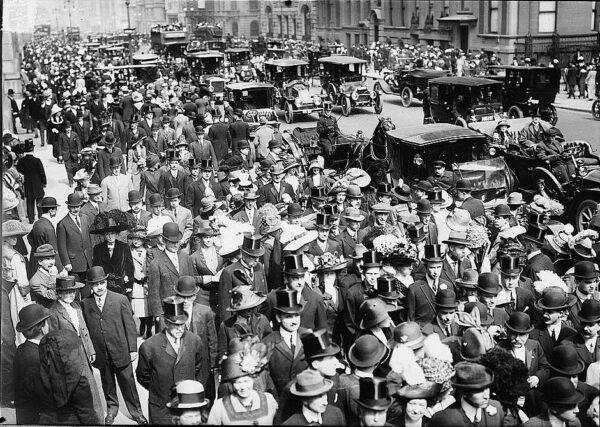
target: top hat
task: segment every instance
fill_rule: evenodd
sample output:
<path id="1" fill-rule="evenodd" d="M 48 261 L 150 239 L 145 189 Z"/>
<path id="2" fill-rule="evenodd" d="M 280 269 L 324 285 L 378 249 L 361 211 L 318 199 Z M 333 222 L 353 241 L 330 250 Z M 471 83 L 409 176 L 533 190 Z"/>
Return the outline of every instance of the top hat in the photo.
<path id="1" fill-rule="evenodd" d="M 330 215 L 318 213 L 316 216 L 316 224 L 317 228 L 328 229 L 332 228 L 331 227 L 331 223 L 333 219 Z"/>
<path id="2" fill-rule="evenodd" d="M 338 206 L 339 205 L 336 205 L 327 204 L 323 206 L 321 210 L 323 214 L 324 214 L 330 217 L 329 218 L 330 222 L 338 218 L 339 218 L 340 212 Z"/>
<path id="3" fill-rule="evenodd" d="M 443 262 L 443 256 L 441 246 L 438 244 L 427 244 L 424 248 L 424 254 L 423 261 L 428 262 Z"/>
<path id="4" fill-rule="evenodd" d="M 274 308 L 275 310 L 283 313 L 294 314 L 299 314 L 303 309 L 303 305 L 298 303 L 297 296 L 298 292 L 296 290 L 284 289 L 280 289 L 275 291 L 276 304 Z"/>
<path id="5" fill-rule="evenodd" d="M 188 314 L 184 309 L 184 299 L 178 296 L 169 296 L 162 300 L 163 315 L 166 321 L 172 323 L 181 325 L 186 323 L 188 318 Z"/>
<path id="6" fill-rule="evenodd" d="M 163 225 L 162 230 L 162 238 L 170 242 L 179 242 L 183 236 L 181 232 L 177 223 L 173 222 L 168 222 Z"/>
<path id="7" fill-rule="evenodd" d="M 423 224 L 419 222 L 415 223 L 409 224 L 406 228 L 408 238 L 414 243 L 420 242 L 426 239 L 427 235 L 424 230 Z"/>
<path id="8" fill-rule="evenodd" d="M 511 211 L 509 206 L 505 204 L 499 204 L 495 207 L 494 211 L 494 215 L 498 217 L 511 217 L 512 215 Z"/>
<path id="9" fill-rule="evenodd" d="M 43 198 L 42 199 L 40 205 L 41 208 L 54 208 L 58 207 L 57 201 L 56 198 L 52 197 L 45 197 Z"/>
<path id="10" fill-rule="evenodd" d="M 456 231 L 450 231 L 448 239 L 442 242 L 450 245 L 450 244 L 467 246 L 469 242 L 468 241 L 466 232 Z"/>
<path id="11" fill-rule="evenodd" d="M 68 276 L 60 277 L 60 276 L 56 278 L 56 292 L 66 291 L 70 291 L 82 288 L 84 287 L 84 284 L 76 281 L 76 278 L 73 276 Z"/>
<path id="12" fill-rule="evenodd" d="M 454 291 L 447 289 L 441 289 L 436 292 L 434 305 L 441 311 L 450 310 L 454 311 L 458 307 L 458 303 Z"/>
<path id="13" fill-rule="evenodd" d="M 290 391 L 293 395 L 301 397 L 310 397 L 319 396 L 329 391 L 333 386 L 333 382 L 330 380 L 323 377 L 318 371 L 311 369 L 306 369 L 297 375 L 290 388 Z"/>
<path id="14" fill-rule="evenodd" d="M 188 167 L 190 170 L 195 169 L 199 169 L 201 160 L 199 160 L 193 157 L 192 157 L 188 159 Z"/>
<path id="15" fill-rule="evenodd" d="M 309 361 L 319 358 L 334 356 L 340 353 L 340 348 L 335 344 L 330 342 L 330 338 L 326 329 L 320 329 L 320 330 L 308 332 L 302 335 L 301 339 L 304 350 L 306 360 Z"/>
<path id="16" fill-rule="evenodd" d="M 527 216 L 528 222 L 529 224 L 533 224 L 539 226 L 539 228 L 546 228 L 542 226 L 544 226 L 548 224 L 550 217 L 549 219 L 549 214 L 545 212 L 539 212 L 532 210 L 528 212 Z"/>
<path id="17" fill-rule="evenodd" d="M 141 193 L 137 190 L 132 190 L 128 192 L 128 203 L 133 204 L 141 202 L 143 200 L 142 197 Z"/>
<path id="18" fill-rule="evenodd" d="M 361 198 L 365 195 L 362 192 L 361 188 L 357 185 L 349 185 L 346 190 L 346 197 L 349 198 Z"/>
<path id="19" fill-rule="evenodd" d="M 523 269 L 520 265 L 520 261 L 519 257 L 515 257 L 508 255 L 502 255 L 499 259 L 500 270 L 502 274 L 509 276 L 516 276 L 520 275 Z"/>
<path id="20" fill-rule="evenodd" d="M 385 411 L 392 405 L 392 400 L 388 393 L 388 386 L 386 378 L 371 377 L 373 378 L 364 377 L 359 379 L 359 398 L 354 401 L 362 407 L 376 411 Z"/>
<path id="21" fill-rule="evenodd" d="M 264 253 L 264 248 L 262 245 L 261 236 L 257 235 L 245 234 L 244 237 L 243 243 L 241 247 L 241 251 L 246 254 L 255 257 L 261 257 Z"/>
<path id="22" fill-rule="evenodd" d="M 364 253 L 363 254 L 362 258 L 363 262 L 362 266 L 364 270 L 365 269 L 373 267 L 381 267 L 382 265 L 381 256 L 378 252 L 374 251 L 368 251 Z"/>
<path id="23" fill-rule="evenodd" d="M 428 191 L 427 192 L 427 200 L 429 200 L 431 204 L 442 204 L 446 202 L 446 201 L 443 197 L 443 191 L 442 189 L 438 187 L 434 187 L 434 188 Z"/>
<path id="24" fill-rule="evenodd" d="M 380 195 L 393 196 L 391 184 L 383 182 L 377 183 L 377 187 L 376 191 L 378 195 Z"/>
<path id="25" fill-rule="evenodd" d="M 464 191 L 468 192 L 473 190 L 473 187 L 470 181 L 465 179 L 459 179 L 456 184 L 456 190 L 460 191 Z"/>
<path id="26" fill-rule="evenodd" d="M 494 375 L 492 371 L 486 367 L 480 364 L 471 362 L 460 362 L 455 365 L 455 374 L 451 380 L 451 384 L 455 389 L 470 390 L 482 390 L 490 387 L 494 380 Z"/>
<path id="27" fill-rule="evenodd" d="M 325 189 L 324 187 L 312 187 L 310 191 L 310 197 L 314 199 L 321 200 L 326 200 L 327 198 L 326 194 Z"/>
<path id="28" fill-rule="evenodd" d="M 377 279 L 377 286 L 376 288 L 377 296 L 385 300 L 396 300 L 401 296 L 397 290 L 396 285 L 396 280 L 394 276 L 385 275 L 387 276 L 382 276 Z"/>
<path id="29" fill-rule="evenodd" d="M 543 244 L 545 240 L 545 236 L 547 231 L 547 227 L 543 225 L 529 223 L 526 233 L 521 235 L 522 238 L 529 241 L 532 241 L 539 244 Z"/>
<path id="30" fill-rule="evenodd" d="M 178 161 L 179 159 L 179 153 L 174 149 L 167 149 L 165 153 L 165 158 L 166 156 L 167 161 Z"/>
<path id="31" fill-rule="evenodd" d="M 389 319 L 389 316 L 386 308 L 386 304 L 379 298 L 371 298 L 362 302 L 359 308 L 359 317 L 361 320 L 359 326 L 360 329 L 369 329 L 376 326 Z"/>
<path id="32" fill-rule="evenodd" d="M 178 280 L 175 290 L 175 294 L 182 297 L 189 297 L 193 296 L 197 294 L 200 288 L 196 284 L 196 279 L 191 276 L 181 276 Z"/>
<path id="33" fill-rule="evenodd" d="M 475 289 L 478 282 L 478 278 L 479 274 L 476 270 L 472 269 L 467 269 L 463 271 L 463 275 L 455 280 L 456 285 L 463 288 L 470 289 Z"/>
<path id="34" fill-rule="evenodd" d="M 580 374 L 585 368 L 585 364 L 578 356 L 576 348 L 571 344 L 562 344 L 553 348 L 551 353 L 548 358 L 548 364 L 551 369 L 552 370 L 564 375 L 574 376 Z"/>
<path id="35" fill-rule="evenodd" d="M 171 401 L 166 403 L 166 405 L 170 410 L 174 411 L 200 408 L 208 405 L 209 400 L 205 398 L 205 393 L 203 385 L 199 382 L 194 380 L 182 380 L 175 384 L 174 391 L 175 395 Z"/>
<path id="36" fill-rule="evenodd" d="M 577 318 L 583 323 L 595 323 L 600 321 L 600 302 L 594 299 L 589 299 L 582 302 L 581 308 L 577 314 Z"/>
<path id="37" fill-rule="evenodd" d="M 154 193 L 149 196 L 148 201 L 148 205 L 152 207 L 163 206 L 164 204 L 163 197 L 158 193 Z"/>
<path id="38" fill-rule="evenodd" d="M 29 304 L 21 309 L 18 314 L 19 320 L 15 328 L 17 332 L 22 332 L 27 330 L 39 324 L 45 320 L 50 317 L 51 312 L 40 304 Z"/>
<path id="39" fill-rule="evenodd" d="M 585 397 L 583 393 L 576 389 L 571 380 L 565 377 L 554 377 L 545 382 L 541 387 L 541 391 L 543 396 L 543 400 L 549 405 L 573 406 L 577 405 L 585 399 Z"/>
<path id="40" fill-rule="evenodd" d="M 510 314 L 509 318 L 505 321 L 504 326 L 509 330 L 519 334 L 527 334 L 533 330 L 533 326 L 531 326 L 530 316 L 527 313 L 515 311 Z"/>
<path id="41" fill-rule="evenodd" d="M 43 244 L 39 246 L 38 246 L 33 255 L 36 258 L 53 258 L 55 257 L 57 253 L 51 244 Z"/>
<path id="42" fill-rule="evenodd" d="M 106 280 L 108 276 L 105 272 L 103 267 L 101 266 L 93 266 L 87 271 L 86 278 L 86 283 L 91 284 L 92 284 Z"/>
<path id="43" fill-rule="evenodd" d="M 213 163 L 211 159 L 201 159 L 200 162 L 200 169 L 203 170 L 208 171 L 212 171 L 214 168 Z"/>
<path id="44" fill-rule="evenodd" d="M 80 192 L 76 192 L 68 195 L 67 200 L 67 205 L 71 207 L 81 206 L 84 202 L 82 194 Z"/>
<path id="45" fill-rule="evenodd" d="M 575 304 L 577 299 L 575 295 L 568 294 L 561 288 L 557 286 L 549 286 L 543 290 L 542 297 L 534 305 L 540 310 L 563 310 Z"/>
<path id="46" fill-rule="evenodd" d="M 574 268 L 574 272 L 573 276 L 577 279 L 582 280 L 597 279 L 599 272 L 596 268 L 595 264 L 590 261 L 580 261 L 575 264 Z"/>
<path id="47" fill-rule="evenodd" d="M 476 288 L 478 291 L 483 293 L 487 295 L 498 295 L 500 288 L 499 278 L 497 274 L 488 272 L 486 273 L 481 273 L 478 278 L 478 282 Z"/>
<path id="48" fill-rule="evenodd" d="M 348 360 L 355 366 L 359 368 L 365 368 L 378 365 L 387 353 L 386 345 L 373 335 L 368 334 L 358 337 L 350 347 L 348 353 Z"/>
<path id="49" fill-rule="evenodd" d="M 393 335 L 393 340 L 397 343 L 406 345 L 410 348 L 414 350 L 423 347 L 425 337 L 422 332 L 421 328 L 418 323 L 409 321 L 410 322 L 404 322 L 394 328 Z"/>
<path id="50" fill-rule="evenodd" d="M 181 198 L 182 194 L 180 190 L 176 187 L 175 187 L 168 189 L 165 195 L 165 198 L 169 200 L 171 200 L 177 198 Z"/>
<path id="51" fill-rule="evenodd" d="M 508 196 L 506 204 L 510 207 L 511 206 L 520 206 L 524 204 L 525 204 L 522 193 L 517 192 L 513 192 L 508 195 Z"/>
<path id="52" fill-rule="evenodd" d="M 304 265 L 303 260 L 303 254 L 293 254 L 291 255 L 287 255 L 283 257 L 283 270 L 285 274 L 303 277 L 308 270 Z"/>

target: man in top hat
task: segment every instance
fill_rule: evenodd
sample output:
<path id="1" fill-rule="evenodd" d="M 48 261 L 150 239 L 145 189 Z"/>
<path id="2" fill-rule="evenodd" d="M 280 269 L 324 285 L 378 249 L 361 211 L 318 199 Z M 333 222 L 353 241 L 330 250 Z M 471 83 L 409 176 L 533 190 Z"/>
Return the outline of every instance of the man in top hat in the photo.
<path id="1" fill-rule="evenodd" d="M 543 290 L 541 298 L 536 303 L 536 307 L 541 313 L 541 319 L 534 325 L 534 329 L 530 333 L 530 338 L 538 341 L 542 347 L 547 357 L 549 357 L 553 348 L 565 340 L 576 335 L 576 331 L 563 321 L 569 309 L 575 302 L 575 296 L 566 293 L 562 288 L 554 286 L 550 286 Z"/>
<path id="2" fill-rule="evenodd" d="M 304 328 L 313 330 L 327 327 L 327 321 L 323 297 L 309 287 L 306 282 L 306 273 L 308 270 L 304 265 L 303 256 L 300 254 L 294 254 L 283 257 L 284 289 L 295 290 L 298 304 L 302 305 L 303 309 L 300 314 L 300 326 Z M 272 290 L 267 296 L 267 300 L 262 311 L 268 319 L 272 321 L 275 325 L 277 321 L 276 312 L 278 290 Z"/>
<path id="3" fill-rule="evenodd" d="M 119 147 L 115 147 L 115 137 L 112 132 L 108 131 L 103 138 L 104 150 L 98 150 L 97 155 L 97 163 L 96 167 L 99 179 L 102 181 L 105 177 L 112 174 L 110 160 L 112 157 L 121 159 L 120 169 L 123 174 L 125 173 L 125 162 L 123 161 L 124 153 Z"/>
<path id="4" fill-rule="evenodd" d="M 210 362 L 204 359 L 202 346 L 206 346 L 196 334 L 188 332 L 185 327 L 188 316 L 184 309 L 184 300 L 177 296 L 171 296 L 162 300 L 162 309 L 165 326 L 164 330 L 143 342 L 139 349 L 139 359 L 136 374 L 137 382 L 149 391 L 149 421 L 153 424 L 171 424 L 171 417 L 165 404 L 171 401 L 171 391 L 174 385 L 183 380 L 195 380 L 203 384 L 206 389 L 207 381 L 206 371 L 201 368 Z"/>
<path id="5" fill-rule="evenodd" d="M 40 373 L 39 341 L 49 332 L 48 318 L 50 317 L 50 311 L 38 304 L 31 304 L 22 308 L 19 312 L 19 320 L 16 326 L 16 330 L 24 335 L 26 341 L 16 349 L 14 364 L 11 368 L 14 374 L 14 405 L 16 412 L 16 424 L 33 425 L 39 424 L 40 409 L 45 399 L 46 391 L 42 384 Z M 7 351 L 5 346 L 2 351 Z"/>
<path id="6" fill-rule="evenodd" d="M 68 211 L 64 218 L 59 221 L 56 228 L 57 244 L 57 248 L 62 264 L 69 274 L 77 276 L 81 280 L 85 280 L 87 270 L 92 266 L 92 248 L 89 231 L 90 229 L 90 224 L 87 217 L 80 215 L 80 209 L 83 203 L 81 195 L 77 193 L 73 193 L 68 195 L 67 201 Z M 87 288 L 80 296 L 84 297 L 90 294 Z"/>
<path id="7" fill-rule="evenodd" d="M 30 223 L 34 223 L 35 219 L 35 210 L 37 206 L 38 219 L 42 215 L 39 206 L 41 199 L 45 196 L 44 189 L 47 184 L 47 180 L 44 167 L 41 160 L 33 155 L 34 147 L 32 139 L 28 141 L 25 145 L 25 154 L 20 158 L 16 165 L 17 171 L 23 175 L 24 179 L 23 186 L 24 196 L 26 200 L 27 212 L 27 216 Z"/>
<path id="8" fill-rule="evenodd" d="M 317 133 L 319 137 L 319 144 L 328 158 L 330 157 L 333 151 L 333 146 L 340 132 L 336 119 L 331 114 L 332 105 L 330 101 L 326 100 L 323 104 L 323 111 L 320 115 L 317 125 Z"/>
<path id="9" fill-rule="evenodd" d="M 129 191 L 133 190 L 133 182 L 130 176 L 124 174 L 121 170 L 122 159 L 118 157 L 111 157 L 109 160 L 111 173 L 102 180 L 101 185 L 102 195 L 104 203 L 103 208 L 104 211 L 108 211 L 113 209 L 117 209 L 122 211 L 126 211 L 128 207 L 128 201 L 127 199 Z"/>
<path id="10" fill-rule="evenodd" d="M 37 248 L 35 252 L 32 252 L 32 257 L 38 265 L 36 272 L 29 281 L 31 292 L 31 298 L 33 302 L 40 304 L 48 309 L 57 299 L 55 282 L 58 275 L 58 271 L 55 266 L 55 261 L 57 253 L 53 247 L 49 244 L 43 244 Z"/>
<path id="11" fill-rule="evenodd" d="M 61 156 L 60 157 L 64 162 L 68 180 L 69 186 L 73 188 L 73 174 L 74 170 L 77 166 L 82 145 L 76 133 L 72 131 L 72 124 L 66 120 L 64 127 L 64 131 L 59 134 L 59 140 Z"/>
<path id="12" fill-rule="evenodd" d="M 421 198 L 415 204 L 415 209 L 414 211 L 423 227 L 424 236 L 423 237 L 425 244 L 439 244 L 439 234 L 437 225 L 435 221 L 434 214 L 431 202 L 428 198 Z"/>
<path id="13" fill-rule="evenodd" d="M 507 238 L 512 226 L 511 221 L 515 221 L 509 206 L 505 204 L 499 204 L 494 208 L 493 223 L 493 233 L 489 240 L 493 242 L 490 250 L 492 266 L 496 259 L 496 252 L 503 239 Z"/>
<path id="14" fill-rule="evenodd" d="M 435 296 L 439 290 L 448 289 L 452 289 L 453 285 L 442 280 L 441 277 L 444 259 L 442 253 L 440 245 L 425 245 L 423 263 L 425 271 L 425 275 L 423 279 L 417 280 L 409 287 L 407 295 L 407 319 L 417 322 L 421 326 L 431 323 L 435 317 Z"/>
<path id="15" fill-rule="evenodd" d="M 460 328 L 458 324 L 454 322 L 455 316 L 458 306 L 455 293 L 450 289 L 441 289 L 436 293 L 434 303 L 436 310 L 436 315 L 434 320 L 429 325 L 425 325 L 423 328 L 424 333 L 428 335 L 435 332 L 439 336 L 441 341 L 448 340 L 458 335 L 458 332 Z"/>
<path id="16" fill-rule="evenodd" d="M 126 213 L 132 218 L 136 225 L 147 227 L 151 214 L 143 208 L 143 199 L 141 193 L 137 190 L 131 190 L 128 194 L 127 198 L 130 209 Z"/>
<path id="17" fill-rule="evenodd" d="M 451 378 L 451 383 L 455 390 L 460 391 L 460 399 L 447 408 L 436 413 L 431 420 L 432 425 L 451 425 L 474 426 L 480 425 L 493 426 L 504 426 L 504 412 L 500 403 L 490 398 L 490 387 L 495 379 L 492 371 L 480 364 L 469 362 L 459 362 L 455 367 L 455 375 Z"/>
<path id="18" fill-rule="evenodd" d="M 243 198 L 244 202 L 244 208 L 239 211 L 233 215 L 232 219 L 244 223 L 250 223 L 256 230 L 260 225 L 260 216 L 259 218 L 256 202 L 260 196 L 253 190 L 249 190 L 251 191 L 244 192 Z"/>
<path id="19" fill-rule="evenodd" d="M 461 179 L 456 182 L 456 192 L 457 194 L 456 199 L 462 202 L 460 207 L 470 213 L 472 219 L 476 219 L 481 217 L 485 217 L 485 208 L 483 202 L 479 199 L 474 198 L 471 194 L 473 190 L 472 184 L 469 180 Z"/>
<path id="20" fill-rule="evenodd" d="M 218 160 L 214 149 L 212 143 L 207 139 L 205 139 L 205 132 L 203 126 L 196 126 L 195 131 L 198 139 L 192 142 L 189 148 L 189 150 L 192 154 L 198 161 L 203 160 L 211 160 L 213 164 L 218 164 Z"/>
<path id="21" fill-rule="evenodd" d="M 180 163 L 180 159 L 177 152 L 173 149 L 169 149 L 166 153 L 166 158 L 168 165 L 168 169 L 162 172 L 159 179 L 158 187 L 158 191 L 163 197 L 170 188 L 178 188 L 181 193 L 185 194 L 186 189 L 185 186 L 187 179 L 187 175 L 182 167 Z"/>
<path id="22" fill-rule="evenodd" d="M 27 239 L 31 248 L 31 253 L 35 253 L 38 247 L 47 244 L 51 245 L 55 250 L 58 248 L 57 243 L 56 231 L 53 224 L 53 219 L 57 214 L 57 210 L 58 204 L 55 198 L 51 197 L 44 197 L 41 201 L 39 207 L 42 213 L 39 219 L 33 223 L 33 227 L 27 236 Z M 57 251 L 55 258 L 55 265 L 59 273 L 63 271 L 63 265 Z M 30 259 L 30 272 L 37 270 L 37 264 Z"/>
<path id="23" fill-rule="evenodd" d="M 242 120 L 242 112 L 236 109 L 235 116 L 235 121 L 229 125 L 229 130 L 231 137 L 231 149 L 233 154 L 239 153 L 239 148 L 238 146 L 240 141 L 246 141 L 250 140 L 250 131 L 249 124 Z"/>
<path id="24" fill-rule="evenodd" d="M 206 418 L 206 411 L 210 401 L 205 396 L 205 391 L 204 387 L 200 382 L 192 380 L 182 380 L 175 385 L 174 390 L 176 394 L 171 401 L 166 404 L 172 416 L 172 424 L 179 425 L 199 425 L 203 424 L 203 419 Z"/>
<path id="25" fill-rule="evenodd" d="M 237 262 L 231 264 L 223 269 L 220 277 L 218 289 L 218 303 L 215 309 L 218 324 L 230 317 L 230 312 L 226 311 L 229 305 L 230 291 L 237 286 L 249 284 L 252 290 L 259 293 L 267 294 L 268 290 L 264 267 L 260 260 L 264 253 L 264 249 L 260 235 L 255 235 L 245 234 L 241 249 L 241 259 Z M 240 273 L 234 274 L 239 269 Z"/>
<path id="26" fill-rule="evenodd" d="M 292 185 L 282 181 L 285 172 L 281 164 L 278 163 L 271 166 L 270 169 L 271 182 L 268 184 L 259 188 L 258 193 L 259 197 L 258 202 L 258 206 L 262 206 L 266 203 L 270 203 L 276 205 L 280 203 L 289 203 L 295 201 L 295 195 Z"/>
<path id="27" fill-rule="evenodd" d="M 436 160 L 432 162 L 433 170 L 433 174 L 427 178 L 427 181 L 431 183 L 435 187 L 439 187 L 447 191 L 450 187 L 454 186 L 455 180 L 454 174 L 450 171 L 446 171 L 446 163 L 442 160 Z"/>
<path id="28" fill-rule="evenodd" d="M 547 225 L 537 224 L 529 224 L 526 233 L 520 236 L 524 244 L 527 255 L 527 262 L 523 270 L 522 275 L 534 281 L 538 280 L 537 273 L 544 270 L 554 271 L 554 266 L 551 259 L 546 254 L 542 253 L 541 249 L 545 241 L 545 236 L 548 229 Z"/>
<path id="29" fill-rule="evenodd" d="M 269 362 L 269 372 L 278 395 L 282 393 L 286 385 L 308 366 L 304 358 L 304 352 L 300 336 L 308 331 L 301 326 L 301 314 L 304 306 L 298 302 L 297 290 L 287 288 L 274 291 L 275 295 L 275 305 L 273 309 L 279 327 L 262 340 L 267 345 L 272 344 L 274 349 Z"/>
<path id="30" fill-rule="evenodd" d="M 331 223 L 333 219 L 331 215 L 318 213 L 316 216 L 316 226 L 318 234 L 316 239 L 309 244 L 306 253 L 315 256 L 321 256 L 325 253 L 329 253 L 340 252 L 340 249 L 338 241 L 330 237 Z"/>
<path id="31" fill-rule="evenodd" d="M 358 395 L 355 401 L 357 405 L 358 413 L 358 425 L 368 427 L 383 426 L 390 425 L 387 422 L 387 412 L 392 403 L 392 399 L 388 393 L 388 384 L 386 379 L 377 377 L 361 377 L 358 386 Z"/>
<path id="32" fill-rule="evenodd" d="M 574 329 L 578 330 L 581 324 L 578 315 L 581 309 L 583 302 L 590 299 L 598 300 L 598 282 L 600 273 L 593 262 L 589 261 L 580 261 L 575 264 L 573 276 L 575 280 L 576 287 L 574 292 L 575 300 L 575 304 L 570 307 L 568 320 L 569 319 Z"/>
<path id="33" fill-rule="evenodd" d="M 513 311 L 526 312 L 532 317 L 535 322 L 538 318 L 538 313 L 535 307 L 535 298 L 532 292 L 533 288 L 530 280 L 521 277 L 522 270 L 519 257 L 507 255 L 502 255 L 499 260 L 500 274 L 500 283 L 502 287 L 498 297 L 496 305 L 504 309 L 509 314 Z"/>
<path id="34" fill-rule="evenodd" d="M 87 280 L 93 294 L 82 300 L 82 310 L 96 354 L 94 366 L 100 370 L 103 390 L 107 406 L 105 423 L 109 425 L 113 423 L 119 408 L 119 402 L 116 388 L 115 375 L 129 412 L 137 424 L 148 424 L 143 415 L 134 379 L 132 363 L 137 359 L 137 331 L 129 300 L 125 296 L 107 289 L 107 276 L 104 269 L 100 266 L 95 266 L 88 271 Z"/>
<path id="35" fill-rule="evenodd" d="M 553 378 L 545 383 L 542 387 L 541 391 L 543 400 L 547 408 L 544 412 L 526 421 L 523 425 L 528 427 L 577 426 L 581 425 L 578 419 L 579 410 L 578 405 L 583 401 L 584 397 L 567 378 Z"/>
<path id="36" fill-rule="evenodd" d="M 167 202 L 167 205 L 163 213 L 172 217 L 177 224 L 182 235 L 182 238 L 180 242 L 180 247 L 185 249 L 192 235 L 193 218 L 192 213 L 190 210 L 180 205 L 183 195 L 178 188 L 171 188 L 165 193 L 165 198 Z"/>
<path id="37" fill-rule="evenodd" d="M 218 162 L 220 162 L 226 156 L 230 149 L 232 144 L 232 139 L 229 130 L 230 125 L 228 123 L 221 121 L 216 121 L 210 128 L 208 132 L 208 138 L 212 143 Z"/>
<path id="38" fill-rule="evenodd" d="M 215 163 L 210 160 L 200 160 L 200 175 L 199 179 L 189 184 L 186 190 L 186 207 L 192 211 L 193 217 L 200 215 L 202 206 L 201 201 L 202 199 L 211 193 L 218 201 L 224 198 L 223 187 L 214 179 L 213 172 Z"/>

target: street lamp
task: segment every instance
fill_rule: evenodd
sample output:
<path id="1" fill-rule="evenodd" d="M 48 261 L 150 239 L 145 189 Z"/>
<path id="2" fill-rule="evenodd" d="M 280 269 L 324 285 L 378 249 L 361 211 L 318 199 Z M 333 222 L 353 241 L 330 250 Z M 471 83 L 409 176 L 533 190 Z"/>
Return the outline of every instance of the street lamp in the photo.
<path id="1" fill-rule="evenodd" d="M 130 8 L 129 10 L 130 4 L 130 0 L 125 0 L 126 7 L 127 11 L 127 30 L 129 41 L 129 53 L 130 63 L 132 63 L 132 31 L 130 21 Z"/>

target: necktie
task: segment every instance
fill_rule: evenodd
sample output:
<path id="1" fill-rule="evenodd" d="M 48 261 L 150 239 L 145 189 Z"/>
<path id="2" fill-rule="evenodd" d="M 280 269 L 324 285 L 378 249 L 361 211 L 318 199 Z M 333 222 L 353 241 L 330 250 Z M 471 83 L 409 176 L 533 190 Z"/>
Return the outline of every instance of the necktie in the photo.
<path id="1" fill-rule="evenodd" d="M 481 410 L 479 407 L 476 411 L 474 418 L 474 423 L 477 424 L 481 421 Z"/>
<path id="2" fill-rule="evenodd" d="M 77 226 L 81 231 L 81 226 L 79 216 L 75 216 L 75 221 Z"/>
<path id="3" fill-rule="evenodd" d="M 102 299 L 97 299 L 97 304 L 100 312 L 103 308 L 103 304 Z"/>
<path id="4" fill-rule="evenodd" d="M 293 336 L 290 336 L 290 347 L 292 355 L 293 357 L 295 353 L 295 347 L 293 339 Z"/>
<path id="5" fill-rule="evenodd" d="M 437 289 L 438 287 L 437 280 L 433 282 L 433 290 L 434 294 L 437 294 Z"/>
<path id="6" fill-rule="evenodd" d="M 449 325 L 447 325 L 446 328 L 446 335 L 448 336 L 452 336 L 451 326 Z"/>
<path id="7" fill-rule="evenodd" d="M 174 339 L 174 344 L 173 346 L 176 353 L 178 353 L 180 346 L 179 339 L 175 338 L 177 339 Z"/>

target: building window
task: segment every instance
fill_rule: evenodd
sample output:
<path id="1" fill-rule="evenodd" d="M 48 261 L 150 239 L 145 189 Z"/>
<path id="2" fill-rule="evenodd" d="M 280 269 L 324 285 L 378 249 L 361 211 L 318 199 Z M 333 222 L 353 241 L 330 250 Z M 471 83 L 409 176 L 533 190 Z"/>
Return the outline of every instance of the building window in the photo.
<path id="1" fill-rule="evenodd" d="M 467 1 L 465 0 L 461 0 L 460 3 L 460 10 L 463 11 L 469 11 L 469 7 L 467 5 Z"/>
<path id="2" fill-rule="evenodd" d="M 551 33 L 555 32 L 556 28 L 556 23 L 557 1 L 540 1 L 539 4 L 538 27 L 538 32 L 543 33 Z"/>
<path id="3" fill-rule="evenodd" d="M 489 2 L 489 33 L 498 33 L 499 9 L 499 0 L 493 0 Z"/>
<path id="4" fill-rule="evenodd" d="M 258 0 L 250 0 L 248 4 L 249 4 L 249 9 L 253 11 L 259 9 L 259 4 Z"/>
<path id="5" fill-rule="evenodd" d="M 355 45 L 358 46 L 360 45 L 360 36 L 359 34 L 355 34 Z"/>
<path id="6" fill-rule="evenodd" d="M 598 24 L 597 9 L 597 2 L 595 1 L 593 1 L 591 5 L 592 7 L 591 26 L 591 30 L 596 30 Z"/>
<path id="7" fill-rule="evenodd" d="M 443 4 L 443 8 L 442 17 L 450 16 L 449 15 L 449 0 L 444 0 Z"/>

